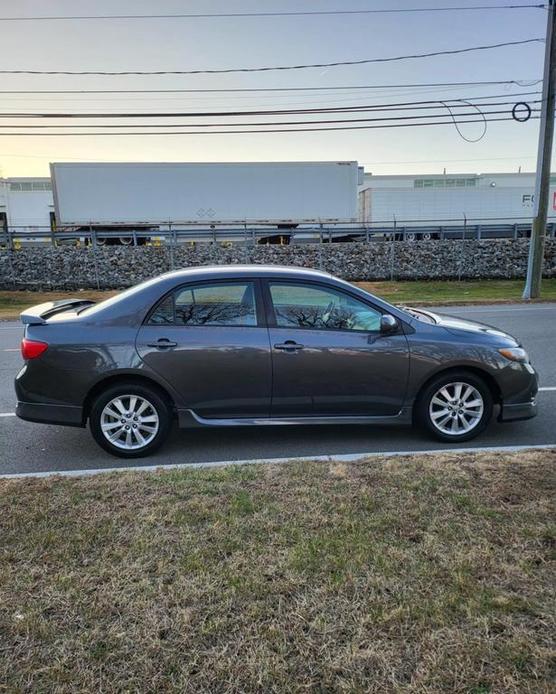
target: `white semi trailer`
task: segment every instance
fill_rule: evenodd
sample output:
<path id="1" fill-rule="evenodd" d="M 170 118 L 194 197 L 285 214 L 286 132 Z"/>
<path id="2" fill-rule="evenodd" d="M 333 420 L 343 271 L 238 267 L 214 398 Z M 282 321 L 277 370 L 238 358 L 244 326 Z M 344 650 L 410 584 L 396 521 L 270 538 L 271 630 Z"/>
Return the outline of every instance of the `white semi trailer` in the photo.
<path id="1" fill-rule="evenodd" d="M 164 227 L 169 224 L 174 228 L 250 225 L 263 225 L 282 230 L 303 225 L 357 223 L 357 188 L 360 177 L 357 161 L 335 161 L 329 162 L 176 163 L 52 163 L 51 171 L 57 226 L 123 229 Z"/>

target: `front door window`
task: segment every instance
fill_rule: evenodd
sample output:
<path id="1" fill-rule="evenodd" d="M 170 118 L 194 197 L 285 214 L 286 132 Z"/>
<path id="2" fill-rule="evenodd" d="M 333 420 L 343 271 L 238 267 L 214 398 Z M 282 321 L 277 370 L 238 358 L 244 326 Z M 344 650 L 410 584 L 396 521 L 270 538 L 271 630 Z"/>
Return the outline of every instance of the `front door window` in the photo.
<path id="1" fill-rule="evenodd" d="M 381 314 L 376 310 L 345 293 L 333 289 L 301 284 L 286 284 L 274 283 L 269 286 L 274 308 L 277 326 L 283 328 L 299 328 L 323 330 L 347 330 L 371 332 L 380 330 L 380 320 Z"/>

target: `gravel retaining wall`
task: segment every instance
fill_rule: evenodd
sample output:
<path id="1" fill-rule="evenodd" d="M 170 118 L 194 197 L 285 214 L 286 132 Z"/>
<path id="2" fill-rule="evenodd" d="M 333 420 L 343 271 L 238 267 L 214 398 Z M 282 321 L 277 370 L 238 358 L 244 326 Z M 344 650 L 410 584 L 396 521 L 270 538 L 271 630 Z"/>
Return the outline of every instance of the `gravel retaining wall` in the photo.
<path id="1" fill-rule="evenodd" d="M 203 265 L 249 263 L 290 265 L 323 269 L 348 280 L 421 279 L 507 279 L 524 277 L 527 265 L 528 239 L 483 241 L 435 240 L 431 241 L 407 242 L 331 243 L 283 246 L 272 245 L 214 244 L 180 245 L 174 248 L 167 246 L 106 246 L 95 249 L 88 247 L 30 247 L 12 251 L 5 249 L 0 250 L 0 289 L 38 289 L 115 288 L 126 287 L 172 269 Z M 556 239 L 546 239 L 544 277 L 556 277 Z"/>

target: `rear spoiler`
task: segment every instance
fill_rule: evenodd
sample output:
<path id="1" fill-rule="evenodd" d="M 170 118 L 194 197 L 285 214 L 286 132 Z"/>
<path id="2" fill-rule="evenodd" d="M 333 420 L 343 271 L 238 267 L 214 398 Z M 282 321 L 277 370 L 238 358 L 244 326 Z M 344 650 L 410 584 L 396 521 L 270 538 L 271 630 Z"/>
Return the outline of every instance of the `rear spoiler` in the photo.
<path id="1" fill-rule="evenodd" d="M 62 300 L 47 302 L 31 307 L 20 314 L 20 319 L 23 324 L 28 325 L 35 325 L 46 324 L 47 320 L 56 314 L 75 309 L 96 303 L 96 301 L 80 299 L 64 299 Z"/>

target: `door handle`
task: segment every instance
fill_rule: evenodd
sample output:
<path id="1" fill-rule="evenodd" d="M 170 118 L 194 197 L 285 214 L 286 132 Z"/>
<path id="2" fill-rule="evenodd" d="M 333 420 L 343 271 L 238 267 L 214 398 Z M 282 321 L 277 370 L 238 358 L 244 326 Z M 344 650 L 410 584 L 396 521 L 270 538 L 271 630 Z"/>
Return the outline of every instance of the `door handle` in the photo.
<path id="1" fill-rule="evenodd" d="M 172 341 L 166 338 L 160 338 L 154 343 L 148 343 L 148 347 L 156 348 L 159 349 L 163 349 L 172 348 L 177 346 L 177 342 Z"/>
<path id="2" fill-rule="evenodd" d="M 295 342 L 295 341 L 288 340 L 283 343 L 274 344 L 275 349 L 284 351 L 289 352 L 294 352 L 303 349 L 304 345 Z"/>

